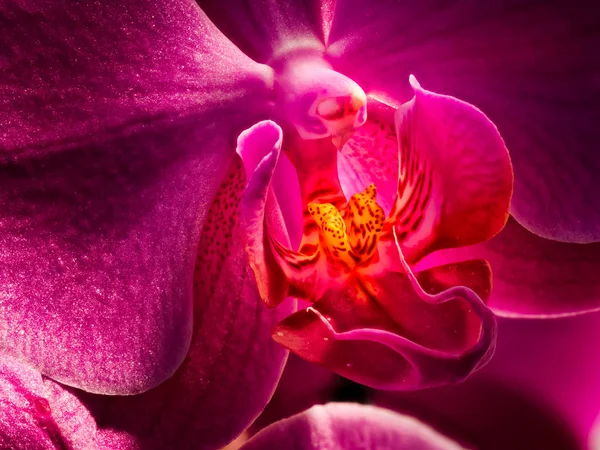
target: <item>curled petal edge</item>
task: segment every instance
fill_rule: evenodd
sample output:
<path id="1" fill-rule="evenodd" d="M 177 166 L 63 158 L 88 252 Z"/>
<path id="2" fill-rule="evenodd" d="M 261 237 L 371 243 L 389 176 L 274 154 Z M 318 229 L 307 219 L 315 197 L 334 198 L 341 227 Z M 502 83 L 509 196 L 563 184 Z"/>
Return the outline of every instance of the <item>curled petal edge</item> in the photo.
<path id="1" fill-rule="evenodd" d="M 271 188 L 272 178 L 280 155 L 283 136 L 282 130 L 275 122 L 267 120 L 258 123 L 241 133 L 238 139 L 237 152 L 242 159 L 249 180 L 240 205 L 240 219 L 241 231 L 244 235 L 246 253 L 255 276 L 260 296 L 267 305 L 273 307 L 281 303 L 288 295 L 289 285 L 271 250 L 271 245 L 269 241 L 271 233 L 286 242 L 288 237 L 284 231 L 278 228 L 283 221 L 278 218 L 265 214 L 269 203 L 275 201 Z"/>
<path id="2" fill-rule="evenodd" d="M 485 241 L 498 233 L 506 225 L 513 186 L 513 172 L 509 154 L 504 142 L 493 122 L 481 111 L 474 106 L 453 97 L 434 93 L 422 88 L 415 77 L 411 75 L 409 81 L 414 90 L 414 98 L 395 111 L 396 132 L 399 152 L 399 180 L 397 196 L 388 220 L 397 230 L 408 260 L 414 263 L 433 251 L 445 248 L 460 247 Z M 392 241 L 390 234 L 386 237 Z"/>

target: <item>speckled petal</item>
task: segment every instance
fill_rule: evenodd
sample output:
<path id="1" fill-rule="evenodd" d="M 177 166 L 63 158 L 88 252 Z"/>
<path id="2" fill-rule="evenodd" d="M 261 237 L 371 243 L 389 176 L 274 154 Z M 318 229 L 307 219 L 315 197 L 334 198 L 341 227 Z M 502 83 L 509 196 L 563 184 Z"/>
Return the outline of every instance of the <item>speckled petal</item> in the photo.
<path id="1" fill-rule="evenodd" d="M 332 9 L 331 0 L 312 0 L 306 1 L 284 0 L 251 1 L 245 0 L 228 0 L 226 8 L 221 0 L 196 0 L 202 9 L 227 37 L 237 46 L 249 56 L 259 62 L 266 63 L 289 51 L 296 49 L 309 49 L 323 51 L 324 33 L 329 31 Z"/>
<path id="2" fill-rule="evenodd" d="M 600 244 L 596 243 L 585 244 L 563 243 L 544 239 L 526 230 L 512 218 L 498 236 L 487 242 L 476 246 L 440 252 L 428 258 L 423 263 L 434 265 L 463 259 L 482 258 L 489 261 L 493 269 L 494 281 L 489 305 L 498 315 L 514 317 L 550 317 L 583 313 L 600 309 L 600 281 L 597 274 L 600 270 Z"/>
<path id="3" fill-rule="evenodd" d="M 349 403 L 331 403 L 323 406 L 315 406 L 300 414 L 273 424 L 263 430 L 242 446 L 240 450 L 269 450 L 284 449 L 307 450 L 441 450 L 461 450 L 459 445 L 438 433 L 426 425 L 410 417 L 372 406 L 368 406 Z"/>
<path id="4" fill-rule="evenodd" d="M 526 228 L 546 238 L 575 242 L 600 241 L 600 189 L 600 160 L 598 153 L 600 110 L 600 59 L 596 56 L 600 43 L 600 10 L 594 0 L 574 2 L 563 0 L 544 1 L 442 2 L 431 0 L 412 2 L 356 0 L 339 0 L 336 5 L 328 52 L 337 70 L 353 78 L 369 93 L 376 92 L 400 104 L 412 96 L 406 79 L 412 73 L 430 90 L 454 96 L 477 106 L 497 125 L 511 154 L 515 169 L 515 193 L 510 212 Z"/>
<path id="5" fill-rule="evenodd" d="M 114 397 L 80 394 L 102 428 L 98 439 L 112 449 L 161 449 L 170 448 L 204 450 L 220 448 L 246 429 L 264 408 L 272 395 L 283 368 L 288 352 L 270 339 L 271 328 L 280 320 L 294 311 L 295 305 L 290 300 L 276 309 L 268 309 L 261 301 L 253 274 L 249 266 L 240 225 L 240 203 L 247 179 L 241 158 L 236 153 L 210 206 L 200 238 L 194 275 L 194 329 L 190 351 L 175 375 L 154 389 L 138 396 Z M 267 214 L 277 216 L 276 204 L 267 207 Z"/>
<path id="6" fill-rule="evenodd" d="M 0 139 L 0 310 L 0 349 L 24 361 L 51 378 L 95 393 L 130 394 L 149 390 L 173 374 L 187 353 L 192 331 L 192 277 L 198 239 L 210 201 L 235 151 L 235 136 L 257 116 L 264 114 L 260 109 L 267 94 L 263 69 L 249 60 L 224 39 L 193 2 L 181 1 L 154 4 L 106 2 L 88 8 L 84 3 L 12 2 L 1 7 L 2 37 L 0 83 L 3 128 Z"/>
<path id="7" fill-rule="evenodd" d="M 493 353 L 496 331 L 494 317 L 481 300 L 489 295 L 490 285 L 489 267 L 483 261 L 471 261 L 456 265 L 433 268 L 417 274 L 418 283 L 425 292 L 439 295 L 423 299 L 406 275 L 388 272 L 383 275 L 361 279 L 359 283 L 347 286 L 342 290 L 330 290 L 314 305 L 291 316 L 279 324 L 273 331 L 274 339 L 301 357 L 324 366 L 349 379 L 375 388 L 404 390 L 421 388 L 460 381 L 487 362 Z"/>

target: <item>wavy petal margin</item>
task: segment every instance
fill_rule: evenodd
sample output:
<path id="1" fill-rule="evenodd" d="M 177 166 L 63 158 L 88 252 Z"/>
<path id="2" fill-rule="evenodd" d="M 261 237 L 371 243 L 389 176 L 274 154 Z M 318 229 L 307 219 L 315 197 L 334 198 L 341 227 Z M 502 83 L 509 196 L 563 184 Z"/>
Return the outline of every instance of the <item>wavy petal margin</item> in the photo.
<path id="1" fill-rule="evenodd" d="M 480 260 L 455 266 L 441 267 L 417 274 L 413 282 L 405 275 L 390 273 L 367 280 L 365 287 L 329 292 L 313 306 L 298 312 L 281 322 L 273 331 L 274 339 L 299 356 L 328 368 L 349 379 L 374 388 L 396 390 L 411 390 L 461 381 L 488 362 L 493 353 L 496 336 L 496 325 L 493 315 L 473 289 L 485 297 L 489 292 L 489 267 Z M 370 293 L 366 299 L 361 289 Z M 487 277 L 480 275 L 481 270 L 487 273 Z"/>
<path id="2" fill-rule="evenodd" d="M 548 240 L 531 233 L 511 218 L 505 227 L 498 235 L 487 242 L 475 246 L 438 252 L 423 260 L 424 266 L 433 266 L 466 259 L 481 258 L 489 261 L 493 269 L 494 277 L 494 284 L 488 305 L 492 308 L 497 315 L 518 318 L 547 318 L 567 316 L 600 310 L 600 281 L 597 275 L 600 270 L 600 243 L 585 244 L 565 243 Z"/>

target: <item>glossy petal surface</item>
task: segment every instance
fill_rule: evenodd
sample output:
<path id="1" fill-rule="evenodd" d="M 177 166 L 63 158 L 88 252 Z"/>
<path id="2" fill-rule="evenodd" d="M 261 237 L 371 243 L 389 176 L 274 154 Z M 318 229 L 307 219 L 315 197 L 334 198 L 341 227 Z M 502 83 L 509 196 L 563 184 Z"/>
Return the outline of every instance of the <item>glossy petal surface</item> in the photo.
<path id="1" fill-rule="evenodd" d="M 475 246 L 441 252 L 427 259 L 426 263 L 433 265 L 464 259 L 479 258 L 488 260 L 493 268 L 494 284 L 488 305 L 499 315 L 522 317 L 548 317 L 575 314 L 600 309 L 600 281 L 597 275 L 600 268 L 600 247 L 598 243 L 584 244 L 563 243 L 545 239 L 530 233 L 512 218 L 500 234 L 486 243 Z"/>
<path id="2" fill-rule="evenodd" d="M 369 93 L 376 92 L 400 104 L 412 96 L 407 80 L 408 74 L 414 74 L 424 86 L 433 91 L 454 96 L 477 106 L 497 125 L 510 151 L 515 170 L 515 194 L 510 211 L 525 227 L 544 237 L 573 242 L 590 242 L 600 239 L 600 182 L 600 160 L 597 156 L 600 134 L 597 124 L 600 119 L 600 60 L 595 56 L 600 45 L 600 36 L 595 31 L 600 25 L 600 11 L 594 1 L 572 2 L 561 0 L 543 2 L 505 0 L 493 2 L 470 1 L 449 3 L 435 0 L 414 2 L 341 0 L 337 2 L 328 52 L 337 69 L 353 78 Z"/>
<path id="3" fill-rule="evenodd" d="M 489 293 L 489 267 L 481 261 L 474 261 L 455 266 L 439 267 L 417 274 L 417 279 L 427 293 L 441 293 L 439 298 L 425 300 L 418 296 L 406 275 L 390 272 L 361 281 L 361 285 L 346 286 L 343 291 L 330 290 L 314 305 L 291 316 L 278 325 L 273 332 L 274 339 L 301 357 L 329 368 L 339 374 L 365 385 L 387 389 L 413 389 L 462 380 L 491 357 L 495 335 L 495 323 L 491 313 L 474 293 L 468 294 L 461 287 L 459 291 L 445 291 L 451 286 L 467 286 L 485 299 Z"/>
<path id="4" fill-rule="evenodd" d="M 214 449 L 222 447 L 247 428 L 263 409 L 272 395 L 284 365 L 287 352 L 270 339 L 270 331 L 275 324 L 293 311 L 294 305 L 289 301 L 275 310 L 265 308 L 259 296 L 255 281 L 247 260 L 240 230 L 239 214 L 240 202 L 246 183 L 244 166 L 238 155 L 234 154 L 232 163 L 213 199 L 200 238 L 194 276 L 194 329 L 190 351 L 175 375 L 156 388 L 140 395 L 125 397 L 109 397 L 80 394 L 84 402 L 88 404 L 102 431 L 98 438 L 109 448 L 120 449 L 132 448 L 149 449 L 177 448 L 182 449 Z M 272 206 L 267 213 L 277 214 Z"/>
<path id="5" fill-rule="evenodd" d="M 172 2 L 166 5 L 106 3 L 90 10 L 83 4 L 59 5 L 49 1 L 34 4 L 14 3 L 3 7 L 3 62 L 7 67 L 0 73 L 5 125 L 0 166 L 0 201 L 4 206 L 0 215 L 0 289 L 0 347 L 54 379 L 89 391 L 111 394 L 130 394 L 147 390 L 171 376 L 186 355 L 192 331 L 192 277 L 198 239 L 210 200 L 234 153 L 234 139 L 252 114 L 261 115 L 259 98 L 265 91 L 261 70 L 221 37 L 193 2 Z"/>
<path id="6" fill-rule="evenodd" d="M 244 450 L 268 450 L 272 449 L 317 450 L 333 449 L 346 450 L 405 450 L 460 450 L 460 446 L 439 434 L 432 429 L 412 418 L 374 407 L 355 404 L 332 403 L 324 406 L 316 406 L 302 413 L 271 425 L 260 432 L 241 448 Z"/>
<path id="7" fill-rule="evenodd" d="M 228 1 L 227 7 L 223 7 L 223 3 L 218 0 L 196 0 L 201 8 L 228 38 L 245 53 L 256 61 L 266 63 L 273 58 L 277 58 L 281 54 L 297 48 L 323 50 L 323 35 L 325 28 L 322 18 L 328 18 L 327 13 L 331 11 L 331 7 L 327 5 L 329 1 L 312 0 L 299 2 L 292 0 L 274 0 L 260 1 L 236 0 Z"/>

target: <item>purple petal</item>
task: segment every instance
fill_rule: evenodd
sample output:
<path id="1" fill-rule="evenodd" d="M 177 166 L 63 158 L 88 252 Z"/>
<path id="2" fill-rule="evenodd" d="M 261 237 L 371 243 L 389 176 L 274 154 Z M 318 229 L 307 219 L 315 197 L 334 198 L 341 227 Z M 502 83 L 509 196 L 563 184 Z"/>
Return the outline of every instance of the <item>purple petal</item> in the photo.
<path id="1" fill-rule="evenodd" d="M 281 128 L 275 123 L 271 121 L 264 121 L 255 125 L 241 134 L 238 140 L 238 153 L 242 159 L 247 174 L 249 178 L 247 187 L 241 202 L 241 233 L 243 234 L 244 246 L 257 283 L 260 295 L 264 302 L 271 307 L 279 305 L 288 295 L 289 287 L 288 281 L 276 260 L 271 249 L 270 239 L 274 238 L 289 245 L 287 234 L 282 228 L 282 220 L 280 216 L 274 216 L 268 212 L 273 209 L 275 198 L 271 185 L 273 177 L 280 155 L 283 136 Z"/>
<path id="2" fill-rule="evenodd" d="M 240 448 L 243 450 L 291 449 L 302 450 L 319 450 L 328 449 L 351 450 L 368 450 L 372 449 L 383 450 L 438 450 L 447 449 L 460 450 L 460 446 L 441 435 L 426 425 L 410 417 L 400 415 L 377 407 L 346 403 L 332 403 L 324 406 L 315 406 L 300 414 L 273 424 L 261 431 Z"/>
<path id="3" fill-rule="evenodd" d="M 600 410 L 600 361 L 597 355 L 597 347 L 600 337 L 600 314 L 596 313 L 572 317 L 568 317 L 554 320 L 523 320 L 499 319 L 500 328 L 497 353 L 483 372 L 494 378 L 511 384 L 534 399 L 539 399 L 555 412 L 556 417 L 568 426 L 584 443 L 596 416 Z"/>
<path id="4" fill-rule="evenodd" d="M 426 265 L 437 265 L 453 261 L 476 258 L 488 260 L 493 270 L 493 289 L 488 305 L 499 315 L 518 317 L 547 317 L 576 314 L 600 309 L 600 281 L 597 274 L 600 270 L 600 243 L 585 244 L 563 243 L 544 239 L 529 232 L 511 218 L 501 233 L 486 243 L 470 247 L 444 251 L 427 258 Z"/>
<path id="5" fill-rule="evenodd" d="M 324 32 L 329 30 L 329 24 L 326 20 L 332 10 L 331 2 L 318 0 L 300 1 L 289 0 L 265 1 L 229 0 L 225 6 L 220 0 L 196 0 L 202 9 L 208 16 L 230 40 L 246 54 L 255 60 L 264 63 L 270 63 L 283 53 L 295 49 L 323 51 Z"/>
<path id="6" fill-rule="evenodd" d="M 48 148 L 53 143 L 72 144 L 79 139 L 90 141 L 89 132 L 98 132 L 120 134 L 125 129 L 142 125 L 147 121 L 196 109 L 204 110 L 225 100 L 234 98 L 238 100 L 250 85 L 260 89 L 263 75 L 268 77 L 268 69 L 254 64 L 228 41 L 193 2 L 182 0 L 146 5 L 138 2 L 126 3 L 110 0 L 92 6 L 85 3 L 58 3 L 47 0 L 37 2 L 23 0 L 0 6 L 0 43 L 0 102 L 2 114 L 2 132 L 0 136 L 0 154 L 43 153 L 61 150 L 61 146 Z"/>
<path id="7" fill-rule="evenodd" d="M 261 111 L 266 91 L 257 67 L 221 37 L 194 4 L 175 2 L 162 5 L 104 3 L 89 9 L 77 4 L 39 3 L 26 8 L 5 6 L 2 28 L 6 68 L 0 72 L 2 95 L 6 106 L 3 151 L 11 153 L 0 160 L 0 202 L 3 206 L 0 221 L 0 285 L 3 293 L 0 311 L 0 345 L 4 351 L 32 365 L 47 376 L 88 391 L 112 394 L 128 394 L 146 391 L 172 375 L 187 353 L 192 331 L 192 276 L 198 238 L 212 197 L 234 154 L 236 134 Z"/>
<path id="8" fill-rule="evenodd" d="M 244 164 L 238 155 L 234 155 L 231 165 L 210 206 L 207 219 L 200 237 L 194 277 L 194 330 L 190 351 L 175 375 L 154 389 L 140 395 L 125 397 L 110 397 L 80 394 L 102 428 L 100 440 L 110 440 L 109 448 L 176 448 L 213 449 L 222 447 L 248 427 L 264 408 L 272 395 L 283 368 L 288 353 L 270 338 L 271 329 L 280 320 L 292 312 L 295 305 L 290 301 L 275 310 L 268 309 L 261 301 L 253 274 L 249 266 L 245 250 L 245 242 L 240 227 L 240 202 L 247 182 Z M 268 207 L 267 214 L 275 216 L 277 212 L 274 205 Z"/>
<path id="9" fill-rule="evenodd" d="M 45 383 L 40 374 L 36 371 L 5 357 L 0 360 L 0 449 L 22 450 L 84 448 L 83 443 L 89 448 L 95 448 L 95 423 L 89 414 L 77 399 L 71 397 L 72 401 L 68 399 L 69 394 L 56 384 L 49 381 Z"/>
<path id="10" fill-rule="evenodd" d="M 600 59 L 595 56 L 600 45 L 600 35 L 594 31 L 600 26 L 600 9 L 592 2 L 549 1 L 545 2 L 503 0 L 494 2 L 458 2 L 450 4 L 435 1 L 401 2 L 393 1 L 341 0 L 337 2 L 328 52 L 337 69 L 353 78 L 369 93 L 376 92 L 391 98 L 398 104 L 409 99 L 411 95 L 408 83 L 403 83 L 411 72 L 432 91 L 454 96 L 477 106 L 497 125 L 511 153 L 515 171 L 515 192 L 511 212 L 525 227 L 546 238 L 576 242 L 600 241 L 600 196 L 594 194 L 600 191 L 600 159 L 597 154 L 600 131 L 597 124 L 600 120 Z"/>

